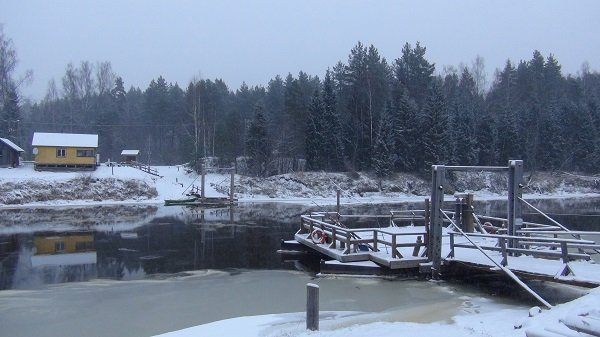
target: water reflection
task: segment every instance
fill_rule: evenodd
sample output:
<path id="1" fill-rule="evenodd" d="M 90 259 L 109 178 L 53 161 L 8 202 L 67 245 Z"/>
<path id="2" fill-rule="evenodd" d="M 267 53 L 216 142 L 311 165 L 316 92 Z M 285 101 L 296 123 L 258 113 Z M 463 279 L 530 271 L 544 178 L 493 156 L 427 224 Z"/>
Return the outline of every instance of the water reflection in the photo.
<path id="1" fill-rule="evenodd" d="M 182 207 L 100 207 L 69 209 L 27 209 L 2 211 L 0 217 L 3 221 L 13 215 L 11 223 L 0 226 L 0 289 L 11 289 L 33 288 L 46 284 L 105 278 L 120 280 L 131 280 L 201 269 L 224 269 L 233 268 L 256 269 L 292 269 L 294 265 L 282 263 L 276 252 L 279 247 L 281 238 L 291 238 L 297 227 L 298 216 L 307 210 L 301 206 L 268 204 L 256 205 L 246 205 L 234 209 L 216 209 L 204 210 Z"/>
<path id="2" fill-rule="evenodd" d="M 202 210 L 196 208 L 143 206 L 117 206 L 0 210 L 0 289 L 12 289 L 34 288 L 47 284 L 104 278 L 120 280 L 132 280 L 202 269 L 297 269 L 293 262 L 283 262 L 277 253 L 282 239 L 291 239 L 298 227 L 299 215 L 312 211 L 333 211 L 335 206 L 307 206 L 277 203 L 245 204 L 233 208 Z M 554 215 L 557 220 L 574 229 L 600 231 L 596 215 L 600 214 L 600 201 L 596 199 L 576 199 L 572 200 L 541 200 L 533 202 L 535 206 Z M 343 206 L 343 214 L 385 214 L 392 210 L 423 209 L 424 202 L 416 203 Z M 507 203 L 500 201 L 481 201 L 474 204 L 478 213 L 496 216 L 504 216 Z M 526 221 L 542 221 L 543 219 L 524 208 Z M 385 226 L 385 223 L 363 223 L 359 220 L 351 226 Z"/>

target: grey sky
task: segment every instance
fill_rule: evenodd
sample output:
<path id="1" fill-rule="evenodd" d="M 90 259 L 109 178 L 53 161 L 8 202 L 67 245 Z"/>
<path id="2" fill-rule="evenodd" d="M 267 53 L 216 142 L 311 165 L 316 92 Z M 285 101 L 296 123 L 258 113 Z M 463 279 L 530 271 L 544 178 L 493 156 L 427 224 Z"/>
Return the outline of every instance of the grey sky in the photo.
<path id="1" fill-rule="evenodd" d="M 388 61 L 398 58 L 405 41 L 413 44 L 418 41 L 427 48 L 427 58 L 435 64 L 439 72 L 447 65 L 470 64 L 477 54 L 484 57 L 490 81 L 496 68 L 502 67 L 508 58 L 515 62 L 529 59 L 536 48 L 546 57 L 552 52 L 563 67 L 563 72 L 575 74 L 586 60 L 594 70 L 600 66 L 600 1 L 591 0 L 581 1 L 353 1 L 298 0 L 294 1 L 118 1 L 114 0 L 90 1 L 0 0 L 0 19 L 6 35 L 13 39 L 20 61 L 17 75 L 31 68 L 34 72 L 34 82 L 22 90 L 26 97 L 37 99 L 44 97 L 49 79 L 54 78 L 59 86 L 67 64 L 72 61 L 77 67 L 81 61 L 110 61 L 115 72 L 125 80 L 126 89 L 132 85 L 145 89 L 151 80 L 161 75 L 169 82 L 177 82 L 184 88 L 192 78 L 221 78 L 235 91 L 244 80 L 250 85 L 265 85 L 276 75 L 296 74 L 300 70 L 320 77 L 339 60 L 346 61 L 350 50 L 359 40 L 367 45 L 373 44 Z"/>

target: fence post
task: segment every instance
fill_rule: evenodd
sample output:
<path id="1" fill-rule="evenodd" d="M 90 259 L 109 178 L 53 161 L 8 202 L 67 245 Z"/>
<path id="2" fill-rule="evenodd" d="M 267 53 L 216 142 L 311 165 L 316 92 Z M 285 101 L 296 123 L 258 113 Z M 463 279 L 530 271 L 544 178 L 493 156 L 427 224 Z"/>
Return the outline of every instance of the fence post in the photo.
<path id="1" fill-rule="evenodd" d="M 336 244 L 337 236 L 337 232 L 336 227 L 332 227 L 332 242 L 330 246 L 330 248 L 332 248 L 336 249 L 337 247 L 337 242 Z"/>
<path id="2" fill-rule="evenodd" d="M 570 262 L 569 261 L 568 253 L 567 242 L 562 241 L 564 242 L 559 243 L 561 244 L 561 256 L 562 262 L 566 264 L 566 263 Z"/>
<path id="3" fill-rule="evenodd" d="M 415 257 L 419 255 L 419 253 L 422 242 L 421 236 L 417 236 L 415 248 L 414 246 L 413 251 L 413 256 L 415 256 Z"/>
<path id="4" fill-rule="evenodd" d="M 378 250 L 378 246 L 377 248 L 378 242 L 378 234 L 376 230 L 373 230 L 373 249 L 376 253 Z"/>
<path id="5" fill-rule="evenodd" d="M 508 259 L 507 248 L 506 239 L 504 238 L 498 238 L 499 242 L 503 259 L 502 258 L 501 265 L 505 267 L 506 267 L 508 263 Z"/>
<path id="6" fill-rule="evenodd" d="M 307 291 L 306 314 L 306 327 L 308 330 L 315 331 L 319 330 L 319 286 L 312 283 L 307 283 Z"/>

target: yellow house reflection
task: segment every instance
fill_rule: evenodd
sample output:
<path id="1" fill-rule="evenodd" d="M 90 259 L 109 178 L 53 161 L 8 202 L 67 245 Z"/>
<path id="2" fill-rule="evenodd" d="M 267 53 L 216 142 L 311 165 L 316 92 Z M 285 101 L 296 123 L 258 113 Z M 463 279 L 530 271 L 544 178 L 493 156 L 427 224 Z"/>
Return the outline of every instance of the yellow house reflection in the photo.
<path id="1" fill-rule="evenodd" d="M 96 264 L 97 260 L 97 255 L 95 250 L 93 233 L 83 232 L 78 232 L 74 233 L 63 233 L 51 235 L 35 235 L 33 241 L 35 249 L 32 258 L 32 267 L 46 265 L 69 265 L 92 264 Z"/>

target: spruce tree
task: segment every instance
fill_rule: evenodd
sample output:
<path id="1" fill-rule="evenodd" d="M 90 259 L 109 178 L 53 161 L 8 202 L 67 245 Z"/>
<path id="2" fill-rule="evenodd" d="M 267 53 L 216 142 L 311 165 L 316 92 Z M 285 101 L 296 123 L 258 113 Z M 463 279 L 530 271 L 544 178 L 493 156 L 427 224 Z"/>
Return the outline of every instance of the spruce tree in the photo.
<path id="1" fill-rule="evenodd" d="M 421 150 L 423 154 L 422 161 L 420 165 L 420 171 L 425 172 L 429 172 L 432 165 L 439 164 L 447 164 L 450 147 L 448 133 L 449 123 L 445 107 L 445 101 L 438 84 L 433 81 L 424 106 L 422 114 L 421 125 L 424 135 L 421 144 Z"/>
<path id="2" fill-rule="evenodd" d="M 271 156 L 271 146 L 267 131 L 267 127 L 268 123 L 264 114 L 264 109 L 262 105 L 258 104 L 255 106 L 254 117 L 250 123 L 247 134 L 246 143 L 246 148 L 249 159 L 249 169 L 251 173 L 257 176 L 267 176 L 269 173 L 269 163 Z"/>
<path id="3" fill-rule="evenodd" d="M 326 140 L 326 128 L 324 118 L 324 107 L 321 99 L 321 95 L 319 91 L 315 91 L 309 110 L 306 132 L 306 154 L 305 152 L 307 165 L 310 170 L 322 170 L 325 166 L 326 152 L 329 151 Z"/>
<path id="4" fill-rule="evenodd" d="M 393 95 L 394 99 L 391 112 L 397 116 L 394 119 L 395 122 L 393 132 L 395 138 L 394 149 L 396 159 L 396 170 L 404 172 L 413 172 L 418 170 L 417 163 L 421 161 L 422 152 L 420 148 L 424 134 L 420 128 L 420 121 L 417 107 L 413 100 L 409 98 L 407 90 L 398 83 Z"/>
<path id="5" fill-rule="evenodd" d="M 379 123 L 373 157 L 373 164 L 376 175 L 380 177 L 385 177 L 391 175 L 396 165 L 397 155 L 395 150 L 396 142 L 394 131 L 396 124 L 393 114 L 394 109 L 389 102 L 387 108 L 381 116 Z"/>
<path id="6" fill-rule="evenodd" d="M 334 171 L 342 170 L 344 167 L 343 131 L 338 110 L 337 98 L 334 89 L 334 84 L 332 79 L 331 72 L 327 70 L 323 83 L 322 95 L 323 113 L 324 114 L 323 119 L 325 127 L 324 143 L 327 153 L 325 170 Z"/>

